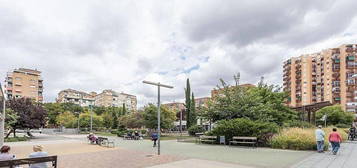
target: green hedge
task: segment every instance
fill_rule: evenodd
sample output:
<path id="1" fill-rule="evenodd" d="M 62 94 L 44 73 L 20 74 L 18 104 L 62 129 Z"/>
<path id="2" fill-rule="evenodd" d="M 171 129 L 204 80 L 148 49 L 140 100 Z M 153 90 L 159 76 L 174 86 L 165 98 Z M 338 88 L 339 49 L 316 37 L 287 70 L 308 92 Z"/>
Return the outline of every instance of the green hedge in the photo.
<path id="1" fill-rule="evenodd" d="M 30 138 L 24 136 L 22 137 L 11 137 L 5 138 L 5 140 L 3 141 L 8 142 L 15 142 L 22 141 L 26 141 Z"/>
<path id="2" fill-rule="evenodd" d="M 195 133 L 201 133 L 205 132 L 204 128 L 203 127 L 198 125 L 193 125 L 195 126 L 191 126 L 188 130 L 189 135 L 193 136 L 197 134 Z"/>
<path id="3" fill-rule="evenodd" d="M 247 136 L 258 137 L 258 141 L 263 144 L 266 144 L 271 137 L 276 133 L 277 133 L 279 128 L 277 124 L 273 123 L 266 122 L 254 121 L 248 119 L 240 118 L 236 118 L 238 119 L 227 120 L 223 120 L 219 121 L 216 127 L 212 130 L 212 134 L 218 136 L 225 136 L 227 141 L 229 141 L 234 136 Z"/>

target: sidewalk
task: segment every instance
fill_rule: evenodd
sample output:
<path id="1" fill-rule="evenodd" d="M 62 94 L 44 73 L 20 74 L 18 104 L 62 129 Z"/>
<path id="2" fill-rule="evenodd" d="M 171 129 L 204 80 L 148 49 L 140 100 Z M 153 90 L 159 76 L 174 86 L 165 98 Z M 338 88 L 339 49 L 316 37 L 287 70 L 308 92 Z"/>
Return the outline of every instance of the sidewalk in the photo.
<path id="1" fill-rule="evenodd" d="M 353 168 L 357 167 L 357 160 L 356 162 L 357 154 L 357 142 L 347 142 L 341 144 L 341 147 L 338 154 L 336 155 L 332 155 L 330 151 L 320 154 L 322 153 L 316 153 L 301 161 L 295 165 L 290 168 Z"/>

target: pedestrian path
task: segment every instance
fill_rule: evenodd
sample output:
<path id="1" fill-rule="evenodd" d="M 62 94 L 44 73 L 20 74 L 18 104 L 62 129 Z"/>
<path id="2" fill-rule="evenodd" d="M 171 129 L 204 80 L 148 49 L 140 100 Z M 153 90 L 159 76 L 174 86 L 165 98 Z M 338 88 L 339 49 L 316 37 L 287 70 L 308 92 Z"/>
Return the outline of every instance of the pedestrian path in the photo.
<path id="1" fill-rule="evenodd" d="M 186 160 L 182 160 L 164 164 L 153 166 L 148 168 L 185 168 L 189 167 L 200 168 L 254 168 L 252 167 L 228 163 L 226 163 L 215 161 L 206 160 L 198 159 L 188 159 Z"/>
<path id="2" fill-rule="evenodd" d="M 341 144 L 341 147 L 338 154 L 336 155 L 332 155 L 330 151 L 323 153 L 316 153 L 301 161 L 291 167 L 292 168 L 356 168 L 357 166 L 357 160 L 356 162 L 357 154 L 357 142 L 347 142 Z"/>

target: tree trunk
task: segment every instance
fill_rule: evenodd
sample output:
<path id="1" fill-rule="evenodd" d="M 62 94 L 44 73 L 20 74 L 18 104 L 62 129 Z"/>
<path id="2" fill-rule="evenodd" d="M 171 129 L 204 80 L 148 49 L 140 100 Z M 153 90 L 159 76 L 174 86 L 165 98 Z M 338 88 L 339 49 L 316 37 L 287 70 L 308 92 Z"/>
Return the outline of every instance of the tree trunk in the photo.
<path id="1" fill-rule="evenodd" d="M 15 139 L 16 136 L 16 129 L 13 129 L 13 133 Z"/>
<path id="2" fill-rule="evenodd" d="M 12 132 L 12 130 L 10 130 L 7 134 L 5 138 L 5 139 L 9 137 L 9 136 Z"/>

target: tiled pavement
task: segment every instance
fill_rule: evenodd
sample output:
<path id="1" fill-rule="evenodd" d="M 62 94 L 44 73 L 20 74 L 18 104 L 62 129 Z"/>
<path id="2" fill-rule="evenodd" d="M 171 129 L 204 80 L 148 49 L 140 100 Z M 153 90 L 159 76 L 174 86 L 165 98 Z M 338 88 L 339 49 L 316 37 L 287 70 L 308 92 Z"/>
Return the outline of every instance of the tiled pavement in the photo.
<path id="1" fill-rule="evenodd" d="M 356 168 L 357 166 L 357 142 L 347 142 L 341 144 L 341 147 L 338 154 L 337 155 L 333 155 L 329 152 L 321 153 L 316 153 L 292 166 L 291 168 Z"/>

